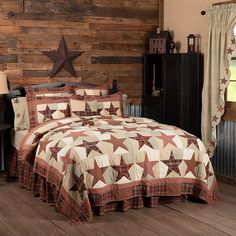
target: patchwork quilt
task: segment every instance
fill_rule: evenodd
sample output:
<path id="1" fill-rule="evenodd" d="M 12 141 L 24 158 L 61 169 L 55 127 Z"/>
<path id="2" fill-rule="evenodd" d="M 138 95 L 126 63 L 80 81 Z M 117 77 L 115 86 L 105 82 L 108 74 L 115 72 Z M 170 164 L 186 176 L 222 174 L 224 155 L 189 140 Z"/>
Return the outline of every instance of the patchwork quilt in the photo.
<path id="1" fill-rule="evenodd" d="M 88 117 L 67 118 L 49 121 L 32 129 L 23 140 L 19 153 L 19 159 L 28 162 L 34 160 L 34 172 L 45 178 L 47 182 L 56 186 L 59 195 L 56 204 L 56 208 L 70 219 L 79 222 L 88 222 L 92 219 L 94 207 L 102 206 L 110 202 L 119 201 L 140 197 L 148 197 L 157 196 L 161 197 L 176 196 L 193 196 L 208 202 L 214 202 L 219 200 L 217 185 L 213 169 L 209 157 L 201 140 L 183 130 L 176 127 L 158 123 L 150 119 L 137 117 L 122 118 L 115 116 L 96 116 Z"/>

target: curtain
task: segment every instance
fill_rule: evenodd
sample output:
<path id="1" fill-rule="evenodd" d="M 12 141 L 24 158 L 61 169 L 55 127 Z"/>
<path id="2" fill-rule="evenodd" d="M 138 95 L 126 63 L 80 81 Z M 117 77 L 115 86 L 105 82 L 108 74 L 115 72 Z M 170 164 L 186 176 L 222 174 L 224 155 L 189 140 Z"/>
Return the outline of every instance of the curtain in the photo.
<path id="1" fill-rule="evenodd" d="M 216 145 L 216 126 L 220 123 L 222 114 L 223 116 L 225 105 L 225 91 L 229 83 L 230 74 L 229 67 L 232 54 L 235 49 L 235 42 L 233 34 L 233 29 L 236 23 L 236 4 L 228 4 L 226 5 L 218 5 L 208 8 L 206 12 L 208 17 L 209 26 L 205 66 L 204 81 L 202 95 L 202 124 L 201 129 L 202 135 L 202 139 L 208 151 L 208 153 L 212 158 Z"/>

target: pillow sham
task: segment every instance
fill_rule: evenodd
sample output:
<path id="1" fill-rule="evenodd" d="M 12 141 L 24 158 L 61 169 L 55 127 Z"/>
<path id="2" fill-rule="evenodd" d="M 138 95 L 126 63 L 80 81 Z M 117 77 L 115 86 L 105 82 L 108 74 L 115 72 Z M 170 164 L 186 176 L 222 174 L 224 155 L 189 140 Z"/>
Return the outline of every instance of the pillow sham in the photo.
<path id="1" fill-rule="evenodd" d="M 27 104 L 26 97 L 18 97 L 11 99 L 11 100 L 14 113 L 14 126 L 15 130 L 19 131 L 21 130 L 25 130 L 29 129 L 29 117 Z"/>
<path id="2" fill-rule="evenodd" d="M 97 100 L 90 100 L 82 99 L 84 100 L 79 100 L 75 98 L 74 98 L 70 99 L 71 116 L 73 117 L 82 116 L 91 116 L 98 115 L 97 110 Z"/>
<path id="3" fill-rule="evenodd" d="M 108 94 L 109 90 L 108 89 L 108 85 L 101 85 L 99 86 L 75 86 L 74 89 L 74 94 L 79 95 L 85 97 L 103 96 L 109 95 Z"/>
<path id="4" fill-rule="evenodd" d="M 97 106 L 98 114 L 101 115 L 112 115 L 123 116 L 123 109 L 122 104 L 123 106 L 122 94 L 118 92 L 118 93 L 113 94 L 105 97 L 98 97 L 96 98 L 97 102 Z"/>
<path id="5" fill-rule="evenodd" d="M 30 87 L 25 87 L 26 94 L 27 100 L 36 98 L 37 97 L 68 97 L 72 95 L 73 93 L 73 86 L 67 85 L 66 85 L 62 87 L 38 87 L 40 88 L 36 87 L 36 88 L 29 86 Z"/>
<path id="6" fill-rule="evenodd" d="M 30 128 L 37 126 L 37 125 L 46 121 L 54 119 L 58 119 L 71 116 L 70 115 L 70 111 L 69 98 L 67 97 L 36 97 L 38 98 L 28 99 L 27 97 L 27 102 L 29 114 L 29 118 Z"/>
<path id="7" fill-rule="evenodd" d="M 82 97 L 76 95 L 75 94 L 71 100 L 70 98 L 71 115 L 72 117 L 81 116 L 105 115 L 112 115 L 123 116 L 123 100 L 122 95 L 121 93 L 118 93 L 110 95 L 104 97 L 100 96 L 98 96 L 87 99 L 86 98 L 80 99 Z"/>

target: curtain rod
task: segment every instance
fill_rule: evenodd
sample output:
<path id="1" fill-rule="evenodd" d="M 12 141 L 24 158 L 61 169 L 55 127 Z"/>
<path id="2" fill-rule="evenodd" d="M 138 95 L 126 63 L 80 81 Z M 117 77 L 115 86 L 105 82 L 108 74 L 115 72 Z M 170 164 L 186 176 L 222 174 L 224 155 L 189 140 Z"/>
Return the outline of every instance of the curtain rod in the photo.
<path id="1" fill-rule="evenodd" d="M 236 0 L 232 0 L 230 1 L 221 2 L 213 3 L 212 6 L 220 5 L 231 4 L 236 4 Z M 206 12 L 204 9 L 202 12 L 201 10 L 201 15 L 205 15 L 206 13 Z"/>

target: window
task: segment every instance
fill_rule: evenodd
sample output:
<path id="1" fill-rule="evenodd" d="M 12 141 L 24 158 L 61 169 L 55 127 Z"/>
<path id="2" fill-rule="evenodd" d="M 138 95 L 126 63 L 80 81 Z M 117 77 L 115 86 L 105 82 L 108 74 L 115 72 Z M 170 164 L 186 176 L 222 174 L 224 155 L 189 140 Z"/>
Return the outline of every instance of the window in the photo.
<path id="1" fill-rule="evenodd" d="M 227 88 L 227 97 L 226 95 L 227 101 L 225 107 L 225 114 L 223 115 L 223 119 L 226 120 L 236 121 L 236 53 L 234 50 L 233 53 L 231 60 L 230 67 L 231 76 L 230 74 L 230 80 L 229 84 Z M 234 35 L 236 39 L 236 25 L 234 28 Z"/>
<path id="2" fill-rule="evenodd" d="M 227 92 L 227 101 L 234 102 L 236 102 L 236 57 L 232 57 L 231 60 L 230 69 L 231 73 L 229 87 L 228 85 Z"/>

